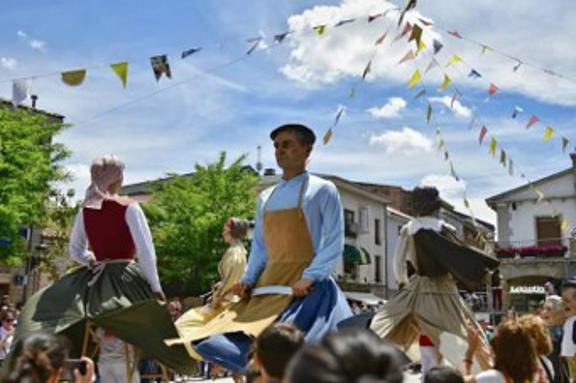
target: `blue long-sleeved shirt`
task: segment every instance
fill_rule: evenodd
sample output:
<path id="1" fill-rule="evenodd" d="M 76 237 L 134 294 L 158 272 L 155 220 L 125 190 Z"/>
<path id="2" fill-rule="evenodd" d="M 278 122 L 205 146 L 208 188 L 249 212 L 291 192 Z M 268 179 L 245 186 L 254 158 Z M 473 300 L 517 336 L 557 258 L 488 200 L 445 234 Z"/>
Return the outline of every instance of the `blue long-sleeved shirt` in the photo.
<path id="1" fill-rule="evenodd" d="M 309 177 L 308 184 L 302 202 L 302 208 L 304 212 L 313 244 L 314 252 L 314 257 L 310 265 L 303 273 L 302 278 L 318 281 L 329 277 L 336 259 L 343 254 L 344 238 L 343 211 L 338 190 L 333 183 L 305 172 L 287 181 L 282 179 L 276 186 L 264 190 L 260 195 L 258 203 L 257 214 L 251 250 L 246 271 L 242 280 L 244 283 L 255 285 L 267 262 L 267 253 L 265 245 L 263 229 L 263 220 L 264 208 L 268 211 L 272 211 L 293 208 L 298 205 L 298 199 L 302 183 Z"/>

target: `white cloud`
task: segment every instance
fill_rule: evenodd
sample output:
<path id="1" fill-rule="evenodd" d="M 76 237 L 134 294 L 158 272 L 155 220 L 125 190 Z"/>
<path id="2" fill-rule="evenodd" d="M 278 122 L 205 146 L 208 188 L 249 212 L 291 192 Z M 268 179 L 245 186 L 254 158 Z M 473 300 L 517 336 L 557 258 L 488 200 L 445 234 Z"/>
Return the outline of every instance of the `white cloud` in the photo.
<path id="1" fill-rule="evenodd" d="M 38 51 L 45 52 L 46 48 L 46 43 L 36 38 L 29 37 L 29 35 L 20 29 L 18 32 L 17 30 L 17 35 L 21 40 L 25 42 L 33 49 Z"/>
<path id="2" fill-rule="evenodd" d="M 421 133 L 408 127 L 405 127 L 401 130 L 394 131 L 390 130 L 379 134 L 372 134 L 370 138 L 370 145 L 381 146 L 385 148 L 387 154 L 413 154 L 421 152 L 430 152 L 432 148 L 433 144 L 431 140 Z"/>
<path id="3" fill-rule="evenodd" d="M 407 103 L 403 98 L 399 97 L 391 97 L 386 104 L 379 108 L 378 107 L 374 107 L 367 110 L 373 117 L 382 119 L 400 117 L 400 112 L 406 107 Z"/>
<path id="4" fill-rule="evenodd" d="M 4 67 L 3 68 L 11 70 L 16 68 L 16 67 L 18 63 L 16 59 L 9 57 L 0 57 L 0 66 Z"/>
<path id="5" fill-rule="evenodd" d="M 23 39 L 26 39 L 27 38 L 27 34 L 24 32 L 20 30 L 17 32 L 17 36 Z"/>
<path id="6" fill-rule="evenodd" d="M 542 101 L 559 105 L 576 106 L 576 89 L 572 82 L 548 75 L 538 68 L 547 68 L 572 78 L 576 77 L 572 64 L 576 59 L 576 50 L 572 49 L 575 34 L 569 21 L 576 19 L 576 7 L 571 7 L 567 0 L 560 1 L 543 8 L 538 0 L 525 0 L 515 5 L 516 13 L 494 12 L 502 4 L 497 0 L 486 0 L 469 4 L 465 7 L 456 7 L 454 0 L 440 0 L 432 4 L 424 2 L 418 4 L 417 11 L 407 13 L 407 20 L 414 20 L 422 16 L 431 20 L 440 27 L 448 30 L 457 29 L 465 36 L 495 48 L 506 47 L 505 53 L 511 56 L 518 57 L 526 62 L 515 72 L 511 69 L 518 63 L 494 52 L 482 54 L 479 46 L 468 41 L 455 39 L 440 32 L 433 26 L 425 29 L 423 40 L 427 47 L 432 47 L 431 40 L 435 38 L 443 42 L 446 48 L 437 56 L 444 66 L 450 55 L 456 53 L 464 59 L 463 63 L 456 64 L 446 69 L 454 85 L 472 87 L 483 91 L 487 90 L 487 81 L 470 80 L 466 75 L 472 67 L 482 73 L 484 79 L 497 85 L 501 92 L 518 93 Z M 375 0 L 343 0 L 340 4 L 332 6 L 316 6 L 289 18 L 288 23 L 291 30 L 295 31 L 288 40 L 292 50 L 288 62 L 281 70 L 283 74 L 307 87 L 315 87 L 338 81 L 344 77 L 360 77 L 366 64 L 374 55 L 374 41 L 385 31 L 390 30 L 381 51 L 373 60 L 369 81 L 384 81 L 391 85 L 404 84 L 414 70 L 413 65 L 398 65 L 398 61 L 414 45 L 407 43 L 406 39 L 392 42 L 398 31 L 396 27 L 398 12 L 389 12 L 386 17 L 370 23 L 364 21 L 367 15 L 382 11 L 395 5 L 389 1 Z M 435 87 L 439 85 L 441 78 L 432 71 L 422 80 Z M 329 27 L 322 37 L 309 32 L 312 26 L 325 24 Z M 428 64 L 429 55 L 421 53 L 415 61 L 421 68 Z M 349 18 L 358 18 L 358 22 L 332 28 L 336 22 Z M 485 19 L 476 15 L 490 15 L 491 27 L 486 29 Z M 512 24 L 514 33 L 509 32 Z"/>
<path id="7" fill-rule="evenodd" d="M 438 103 L 442 104 L 448 108 L 450 108 L 455 116 L 462 118 L 467 119 L 471 117 L 472 113 L 471 109 L 465 106 L 456 98 L 452 103 L 452 97 L 446 96 L 442 97 L 429 97 L 429 101 L 433 103 Z"/>
<path id="8" fill-rule="evenodd" d="M 420 186 L 434 186 L 439 190 L 441 198 L 443 198 L 450 201 L 458 198 L 462 199 L 462 194 L 465 190 L 466 186 L 465 182 L 461 180 L 457 181 L 452 177 L 448 175 L 430 174 L 424 176 L 420 182 Z"/>

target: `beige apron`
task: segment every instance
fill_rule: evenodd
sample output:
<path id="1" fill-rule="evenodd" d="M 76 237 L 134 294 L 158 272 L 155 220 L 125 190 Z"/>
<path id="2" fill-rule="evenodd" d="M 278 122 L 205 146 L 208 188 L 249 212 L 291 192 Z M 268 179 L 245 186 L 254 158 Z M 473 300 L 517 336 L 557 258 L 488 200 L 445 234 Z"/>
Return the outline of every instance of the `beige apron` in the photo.
<path id="1" fill-rule="evenodd" d="M 310 264 L 314 255 L 313 245 L 302 206 L 302 201 L 308 182 L 307 177 L 303 182 L 299 194 L 297 207 L 274 211 L 266 211 L 266 203 L 264 207 L 263 230 L 266 249 L 268 255 L 266 266 L 259 278 L 256 287 L 279 285 L 290 286 L 302 278 L 302 273 Z M 203 326 L 189 330 L 184 338 L 167 341 L 168 344 L 186 343 L 219 334 L 237 332 L 242 332 L 250 336 L 256 337 L 278 317 L 292 301 L 292 296 L 282 295 L 258 295 L 233 305 L 208 322 Z M 273 197 L 274 189 L 267 201 Z"/>

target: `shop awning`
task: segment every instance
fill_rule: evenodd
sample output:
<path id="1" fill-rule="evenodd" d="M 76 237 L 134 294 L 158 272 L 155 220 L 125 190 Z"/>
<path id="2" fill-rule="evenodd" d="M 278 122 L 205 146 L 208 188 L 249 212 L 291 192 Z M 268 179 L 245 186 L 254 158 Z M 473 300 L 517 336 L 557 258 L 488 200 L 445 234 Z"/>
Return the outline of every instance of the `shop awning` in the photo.
<path id="1" fill-rule="evenodd" d="M 360 265 L 364 265 L 371 264 L 371 259 L 370 255 L 367 250 L 362 247 L 357 247 L 349 244 L 345 244 L 344 248 L 344 252 L 343 254 L 345 262 L 352 263 L 356 263 Z"/>
<path id="2" fill-rule="evenodd" d="M 377 305 L 381 302 L 386 302 L 386 300 L 375 295 L 376 294 L 369 293 L 355 292 L 351 292 L 345 291 L 344 294 L 348 300 L 358 301 L 368 305 Z"/>

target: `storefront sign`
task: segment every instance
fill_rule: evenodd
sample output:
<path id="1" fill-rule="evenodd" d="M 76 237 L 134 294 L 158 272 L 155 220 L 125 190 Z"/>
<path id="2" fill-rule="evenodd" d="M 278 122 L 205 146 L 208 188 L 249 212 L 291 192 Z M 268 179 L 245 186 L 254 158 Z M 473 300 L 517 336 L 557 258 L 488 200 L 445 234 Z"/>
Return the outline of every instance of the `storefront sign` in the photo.
<path id="1" fill-rule="evenodd" d="M 532 286 L 512 286 L 510 289 L 509 293 L 512 294 L 538 294 L 545 295 L 545 287 L 543 286 L 539 286 L 536 285 Z"/>

